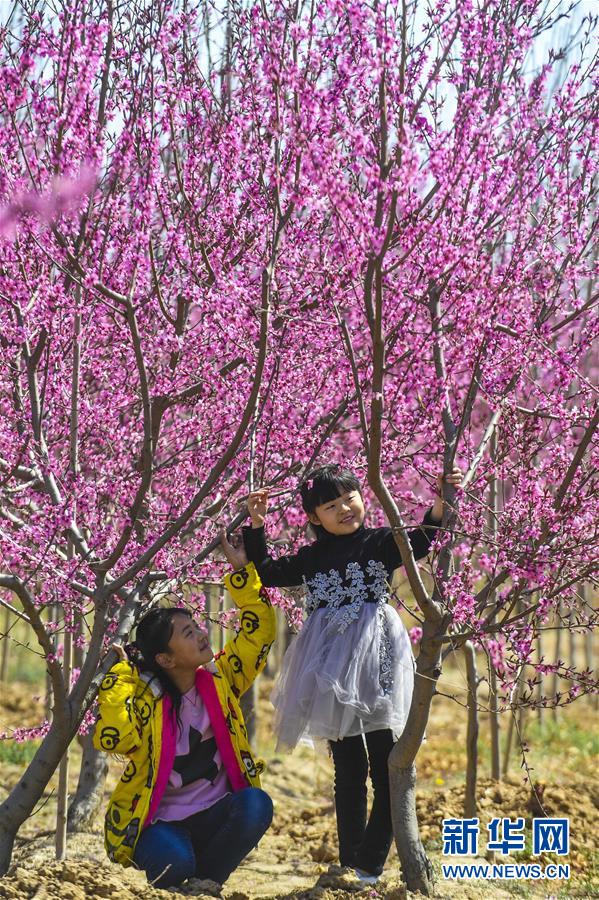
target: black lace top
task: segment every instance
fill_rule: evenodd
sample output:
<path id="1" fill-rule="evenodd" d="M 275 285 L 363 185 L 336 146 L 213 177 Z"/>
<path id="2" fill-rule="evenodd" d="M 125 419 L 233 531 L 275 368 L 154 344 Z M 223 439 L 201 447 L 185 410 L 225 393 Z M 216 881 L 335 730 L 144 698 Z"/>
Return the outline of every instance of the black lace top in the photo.
<path id="1" fill-rule="evenodd" d="M 316 541 L 302 548 L 295 554 L 274 558 L 270 555 L 266 542 L 264 528 L 243 527 L 243 538 L 248 559 L 255 564 L 263 584 L 268 587 L 287 587 L 304 585 L 308 592 L 306 607 L 308 611 L 328 606 L 341 606 L 357 602 L 378 602 L 386 598 L 388 583 L 394 570 L 403 563 L 390 527 L 368 528 L 362 526 L 351 535 L 334 535 L 326 532 Z M 440 522 L 433 520 L 430 509 L 425 515 L 421 526 L 407 532 L 416 560 L 426 556 Z"/>

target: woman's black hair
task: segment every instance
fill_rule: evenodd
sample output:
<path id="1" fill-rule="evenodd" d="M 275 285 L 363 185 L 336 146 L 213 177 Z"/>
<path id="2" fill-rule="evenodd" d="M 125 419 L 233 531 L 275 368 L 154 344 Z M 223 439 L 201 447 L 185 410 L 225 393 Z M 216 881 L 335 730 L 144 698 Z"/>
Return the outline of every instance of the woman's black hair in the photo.
<path id="1" fill-rule="evenodd" d="M 361 486 L 357 477 L 350 469 L 343 467 L 339 464 L 327 464 L 311 471 L 303 480 L 300 485 L 300 491 L 303 509 L 307 513 L 313 513 L 317 507 L 338 497 L 347 492 L 354 491 L 361 493 Z M 320 526 L 312 525 L 318 537 L 322 537 L 327 532 Z"/>
<path id="2" fill-rule="evenodd" d="M 159 682 L 164 692 L 168 694 L 171 700 L 177 721 L 179 720 L 179 713 L 182 700 L 182 693 L 168 675 L 167 671 L 158 664 L 155 658 L 157 654 L 168 652 L 174 624 L 173 620 L 175 615 L 184 615 L 192 619 L 192 613 L 185 608 L 177 607 L 166 608 L 158 607 L 152 609 L 141 618 L 136 627 L 136 637 L 132 644 L 126 645 L 125 650 L 131 662 L 141 671 L 151 673 Z"/>

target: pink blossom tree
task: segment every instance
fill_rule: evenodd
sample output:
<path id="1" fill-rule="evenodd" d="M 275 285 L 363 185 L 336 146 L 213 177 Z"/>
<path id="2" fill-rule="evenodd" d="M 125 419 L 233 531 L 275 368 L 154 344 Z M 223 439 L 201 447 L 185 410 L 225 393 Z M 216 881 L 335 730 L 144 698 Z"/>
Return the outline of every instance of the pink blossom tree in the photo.
<path id="1" fill-rule="evenodd" d="M 104 647 L 128 629 L 136 607 L 152 582 L 196 583 L 212 571 L 206 560 L 215 535 L 214 514 L 234 518 L 251 463 L 258 478 L 268 457 L 268 477 L 275 483 L 306 464 L 346 411 L 350 399 L 338 391 L 322 394 L 323 365 L 307 351 L 318 339 L 319 323 L 306 321 L 291 330 L 280 310 L 308 308 L 313 300 L 297 290 L 296 273 L 313 266 L 312 216 L 303 199 L 310 189 L 302 169 L 302 140 L 280 132 L 276 119 L 277 85 L 255 48 L 224 60 L 237 73 L 234 82 L 222 65 L 202 74 L 196 52 L 203 39 L 202 7 L 180 9 L 165 1 L 138 8 L 88 2 L 47 18 L 34 6 L 3 28 L 0 146 L 3 238 L 0 282 L 2 347 L 0 451 L 2 536 L 0 585 L 16 599 L 2 599 L 33 629 L 48 668 L 54 697 L 53 720 L 41 729 L 42 743 L 26 773 L 0 809 L 0 871 L 6 871 L 15 834 L 34 807 L 79 726 L 110 656 L 97 669 Z M 81 670 L 71 677 L 67 649 L 71 643 L 86 649 Z M 59 609 L 56 622 L 47 621 L 48 608 Z M 335 364 L 331 357 L 324 365 L 335 379 Z"/>
<path id="2" fill-rule="evenodd" d="M 415 812 L 415 763 L 446 649 L 473 642 L 489 654 L 507 702 L 518 674 L 531 661 L 535 637 L 560 600 L 585 628 L 596 626 L 596 613 L 580 599 L 580 585 L 597 571 L 597 405 L 592 347 L 597 335 L 596 253 L 597 147 L 597 57 L 585 52 L 593 22 L 583 28 L 576 58 L 553 93 L 548 88 L 557 66 L 551 54 L 534 73 L 527 62 L 535 38 L 551 25 L 544 4 L 513 5 L 438 3 L 419 30 L 416 4 L 356 5 L 335 23 L 336 77 L 330 86 L 329 123 L 318 164 L 320 183 L 331 204 L 329 292 L 352 371 L 369 482 L 396 534 L 422 625 L 415 692 L 408 723 L 391 756 L 392 800 L 397 846 L 407 887 L 429 893 L 433 874 L 419 838 Z M 404 529 L 413 501 L 413 472 L 432 476 L 435 459 L 442 459 L 447 472 L 458 458 L 468 471 L 462 491 L 446 490 L 447 510 L 438 538 L 429 587 L 415 564 Z M 558 703 L 597 689 L 597 679 L 570 666 L 561 670 L 573 684 Z M 500 511 L 490 505 L 489 486 L 499 478 L 505 495 Z M 550 702 L 533 696 L 532 683 L 520 702 Z M 540 674 L 553 667 L 542 661 L 535 667 Z M 494 437 L 498 452 L 488 452 Z"/>
<path id="3" fill-rule="evenodd" d="M 425 14 L 413 3 L 230 3 L 219 60 L 205 47 L 206 8 L 160 1 L 123 8 L 89 1 L 46 22 L 35 9 L 3 32 L 0 196 L 3 200 L 0 288 L 3 352 L 0 440 L 3 587 L 14 593 L 43 650 L 54 685 L 54 718 L 26 775 L 0 808 L 0 872 L 8 865 L 14 836 L 48 782 L 92 698 L 103 646 L 127 628 L 136 602 L 153 580 L 197 583 L 214 569 L 207 558 L 217 514 L 236 524 L 248 479 L 287 488 L 318 453 L 348 458 L 363 470 L 397 536 L 422 630 L 414 698 L 408 723 L 391 757 L 394 823 L 404 876 L 410 888 L 431 891 L 431 870 L 418 835 L 414 800 L 416 759 L 445 652 L 468 641 L 489 654 L 506 704 L 521 668 L 531 662 L 533 639 L 558 601 L 591 628 L 596 618 L 578 599 L 578 586 L 596 572 L 596 394 L 591 347 L 596 335 L 596 59 L 589 55 L 583 26 L 575 62 L 550 90 L 557 63 L 553 55 L 531 72 L 530 49 L 552 23 L 539 0 L 514 5 L 438 0 Z M 461 491 L 446 490 L 447 509 L 427 578 L 413 560 L 404 528 L 418 521 L 421 486 L 458 459 L 468 473 Z M 58 631 L 86 646 L 85 661 L 72 685 L 55 651 L 44 609 L 60 604 Z M 590 672 L 565 671 L 573 686 L 561 702 L 597 688 Z M 296 531 L 303 520 L 293 496 L 281 511 L 283 523 Z M 489 495 L 498 479 L 504 488 L 501 507 Z"/>
<path id="4" fill-rule="evenodd" d="M 354 6 L 335 26 L 336 74 L 327 108 L 330 126 L 319 161 L 319 177 L 331 205 L 329 290 L 353 374 L 369 482 L 396 534 L 422 626 L 415 692 L 408 723 L 390 758 L 396 843 L 409 889 L 430 892 L 432 871 L 419 839 L 415 813 L 415 761 L 446 649 L 472 642 L 488 652 L 508 699 L 516 676 L 531 661 L 535 637 L 560 600 L 588 629 L 596 624 L 596 613 L 581 601 L 580 585 L 597 571 L 597 404 L 592 346 L 597 334 L 596 253 L 597 147 L 595 90 L 599 60 L 584 53 L 592 21 L 560 86 L 552 94 L 547 87 L 556 67 L 551 56 L 532 74 L 526 61 L 536 37 L 551 25 L 544 4 L 437 4 L 418 34 L 416 4 Z M 468 470 L 462 491 L 446 490 L 447 509 L 436 545 L 431 585 L 427 587 L 414 561 L 404 528 L 413 498 L 410 471 L 434 472 L 429 459 L 442 459 L 447 472 L 459 458 Z M 561 702 L 598 689 L 591 672 L 562 671 L 573 683 Z M 489 506 L 489 485 L 499 478 L 505 491 L 501 511 Z M 533 703 L 532 683 L 520 702 Z M 542 661 L 535 667 L 540 674 L 553 668 Z M 494 436 L 499 448 L 493 456 L 488 449 Z"/>

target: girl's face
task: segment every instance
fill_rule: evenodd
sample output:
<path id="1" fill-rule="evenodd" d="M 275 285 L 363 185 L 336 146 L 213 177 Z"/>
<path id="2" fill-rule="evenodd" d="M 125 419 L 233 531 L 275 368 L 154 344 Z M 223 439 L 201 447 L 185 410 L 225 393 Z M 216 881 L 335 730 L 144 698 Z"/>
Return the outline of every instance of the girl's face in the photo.
<path id="1" fill-rule="evenodd" d="M 365 515 L 365 509 L 362 497 L 358 490 L 345 492 L 335 499 L 327 502 L 316 507 L 314 512 L 308 514 L 310 522 L 315 525 L 320 525 L 328 532 L 335 535 L 349 535 L 358 530 L 364 521 Z"/>
<path id="2" fill-rule="evenodd" d="M 157 654 L 156 661 L 160 666 L 168 671 L 191 672 L 210 661 L 213 657 L 213 652 L 210 646 L 207 632 L 199 626 L 197 622 L 184 614 L 173 616 L 173 632 L 168 645 L 168 652 Z"/>

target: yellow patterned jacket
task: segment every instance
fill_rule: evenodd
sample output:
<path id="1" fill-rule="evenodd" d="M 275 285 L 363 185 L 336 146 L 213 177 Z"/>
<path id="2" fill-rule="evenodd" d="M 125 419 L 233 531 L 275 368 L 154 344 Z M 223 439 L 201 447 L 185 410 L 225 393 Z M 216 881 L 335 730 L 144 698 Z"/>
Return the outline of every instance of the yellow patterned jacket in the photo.
<path id="1" fill-rule="evenodd" d="M 176 721 L 170 697 L 162 693 L 159 683 L 147 673 L 140 673 L 128 662 L 118 662 L 106 674 L 98 691 L 99 714 L 94 733 L 94 745 L 99 749 L 128 757 L 129 761 L 109 802 L 105 820 L 105 846 L 110 859 L 126 866 L 131 865 L 136 844 L 142 829 L 151 822 L 160 802 L 174 762 L 176 743 Z M 241 613 L 239 631 L 211 663 L 196 670 L 196 686 L 209 714 L 217 746 L 234 792 L 249 786 L 260 786 L 259 774 L 265 769 L 263 761 L 254 759 L 249 744 L 239 699 L 263 668 L 275 635 L 275 614 L 254 565 L 249 565 L 225 577 L 225 584 Z"/>

